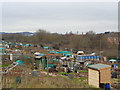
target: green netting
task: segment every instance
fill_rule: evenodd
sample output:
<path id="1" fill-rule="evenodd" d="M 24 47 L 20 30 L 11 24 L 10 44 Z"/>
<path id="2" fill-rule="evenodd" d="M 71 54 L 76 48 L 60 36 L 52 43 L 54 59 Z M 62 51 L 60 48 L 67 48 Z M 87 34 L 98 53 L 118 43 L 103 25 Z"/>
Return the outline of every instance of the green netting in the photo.
<path id="1" fill-rule="evenodd" d="M 50 47 L 46 46 L 42 48 L 47 49 Z"/>
<path id="2" fill-rule="evenodd" d="M 55 51 L 48 51 L 48 53 L 55 53 Z"/>
<path id="3" fill-rule="evenodd" d="M 61 52 L 56 52 L 54 53 L 59 54 Z"/>
<path id="4" fill-rule="evenodd" d="M 5 48 L 0 48 L 0 53 L 5 53 Z"/>
<path id="5" fill-rule="evenodd" d="M 67 54 L 71 54 L 71 52 L 69 51 L 61 51 L 58 53 L 60 53 L 64 56 Z"/>
<path id="6" fill-rule="evenodd" d="M 55 63 L 59 61 L 56 59 L 50 59 L 49 62 L 52 62 Z"/>
<path id="7" fill-rule="evenodd" d="M 10 43 L 9 41 L 8 45 L 12 45 L 11 41 Z"/>
<path id="8" fill-rule="evenodd" d="M 48 67 L 53 68 L 56 66 L 53 64 L 48 64 Z"/>
<path id="9" fill-rule="evenodd" d="M 66 53 L 67 54 L 71 52 L 69 51 L 60 51 L 60 53 Z"/>
<path id="10" fill-rule="evenodd" d="M 71 56 L 73 54 L 63 54 L 63 56 Z"/>
<path id="11" fill-rule="evenodd" d="M 44 67 L 44 70 L 47 66 L 47 60 L 44 58 L 42 58 L 42 62 Z"/>
<path id="12" fill-rule="evenodd" d="M 30 58 L 31 57 L 27 56 L 22 55 L 22 57 L 28 59 L 26 58 Z"/>
<path id="13" fill-rule="evenodd" d="M 40 60 L 36 60 L 36 67 L 39 68 Z"/>
<path id="14" fill-rule="evenodd" d="M 33 46 L 30 44 L 25 44 L 25 46 Z"/>

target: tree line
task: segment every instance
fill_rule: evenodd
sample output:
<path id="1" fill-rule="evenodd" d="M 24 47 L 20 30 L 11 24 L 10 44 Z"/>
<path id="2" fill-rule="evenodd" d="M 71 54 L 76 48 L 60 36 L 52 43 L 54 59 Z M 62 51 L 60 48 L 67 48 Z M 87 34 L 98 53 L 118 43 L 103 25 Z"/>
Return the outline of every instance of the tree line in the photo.
<path id="1" fill-rule="evenodd" d="M 54 48 L 55 49 L 61 49 L 65 48 L 81 50 L 87 51 L 88 53 L 92 52 L 96 52 L 103 51 L 107 54 L 107 53 L 114 52 L 110 55 L 117 55 L 118 45 L 114 44 L 115 43 L 111 44 L 108 40 L 108 37 L 116 37 L 116 34 L 112 33 L 114 34 L 105 35 L 107 34 L 95 34 L 95 32 L 91 31 L 90 31 L 85 34 L 77 35 L 79 34 L 73 34 L 72 32 L 64 34 L 52 33 L 48 32 L 45 30 L 38 29 L 40 30 L 36 31 L 34 35 L 30 36 L 25 36 L 21 34 L 17 33 L 9 34 L 3 34 L 2 37 L 4 40 L 11 42 L 17 42 L 28 43 L 44 46 L 49 46 Z"/>

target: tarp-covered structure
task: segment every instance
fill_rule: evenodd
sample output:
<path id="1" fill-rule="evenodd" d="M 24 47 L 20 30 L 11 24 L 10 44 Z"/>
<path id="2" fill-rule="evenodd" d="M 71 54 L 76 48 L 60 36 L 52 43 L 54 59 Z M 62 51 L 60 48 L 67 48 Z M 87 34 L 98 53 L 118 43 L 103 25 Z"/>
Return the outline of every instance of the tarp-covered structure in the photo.
<path id="1" fill-rule="evenodd" d="M 0 48 L 0 53 L 5 53 L 5 48 Z"/>
<path id="2" fill-rule="evenodd" d="M 16 60 L 18 61 L 14 61 L 16 62 L 20 65 L 23 65 L 24 63 L 24 62 L 20 60 Z"/>
<path id="3" fill-rule="evenodd" d="M 64 56 L 71 56 L 72 55 L 70 51 L 59 51 L 59 53 L 60 53 Z"/>
<path id="4" fill-rule="evenodd" d="M 113 59 L 108 60 L 111 62 L 117 62 L 117 60 Z"/>

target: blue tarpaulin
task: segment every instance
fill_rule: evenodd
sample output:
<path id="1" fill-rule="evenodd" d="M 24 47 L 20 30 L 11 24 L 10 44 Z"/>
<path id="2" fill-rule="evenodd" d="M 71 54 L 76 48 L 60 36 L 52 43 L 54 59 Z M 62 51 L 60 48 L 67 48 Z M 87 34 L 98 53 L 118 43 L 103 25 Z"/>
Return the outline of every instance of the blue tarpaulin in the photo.
<path id="1" fill-rule="evenodd" d="M 16 62 L 20 64 L 18 65 L 23 65 L 25 63 L 22 61 L 18 60 Z"/>
<path id="2" fill-rule="evenodd" d="M 99 56 L 79 56 L 77 57 L 78 61 L 80 59 L 99 59 L 101 57 Z"/>
<path id="3" fill-rule="evenodd" d="M 4 48 L 0 48 L 0 50 L 6 49 Z"/>
<path id="4" fill-rule="evenodd" d="M 44 56 L 44 54 L 36 54 L 39 56 Z"/>

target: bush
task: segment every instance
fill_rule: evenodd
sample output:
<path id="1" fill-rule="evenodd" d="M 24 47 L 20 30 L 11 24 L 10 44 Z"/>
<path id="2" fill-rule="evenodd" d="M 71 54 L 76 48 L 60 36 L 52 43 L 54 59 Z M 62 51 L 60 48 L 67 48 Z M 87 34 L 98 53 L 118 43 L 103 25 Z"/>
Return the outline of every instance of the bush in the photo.
<path id="1" fill-rule="evenodd" d="M 69 74 L 65 72 L 61 72 L 58 74 L 63 75 L 67 75 Z"/>

